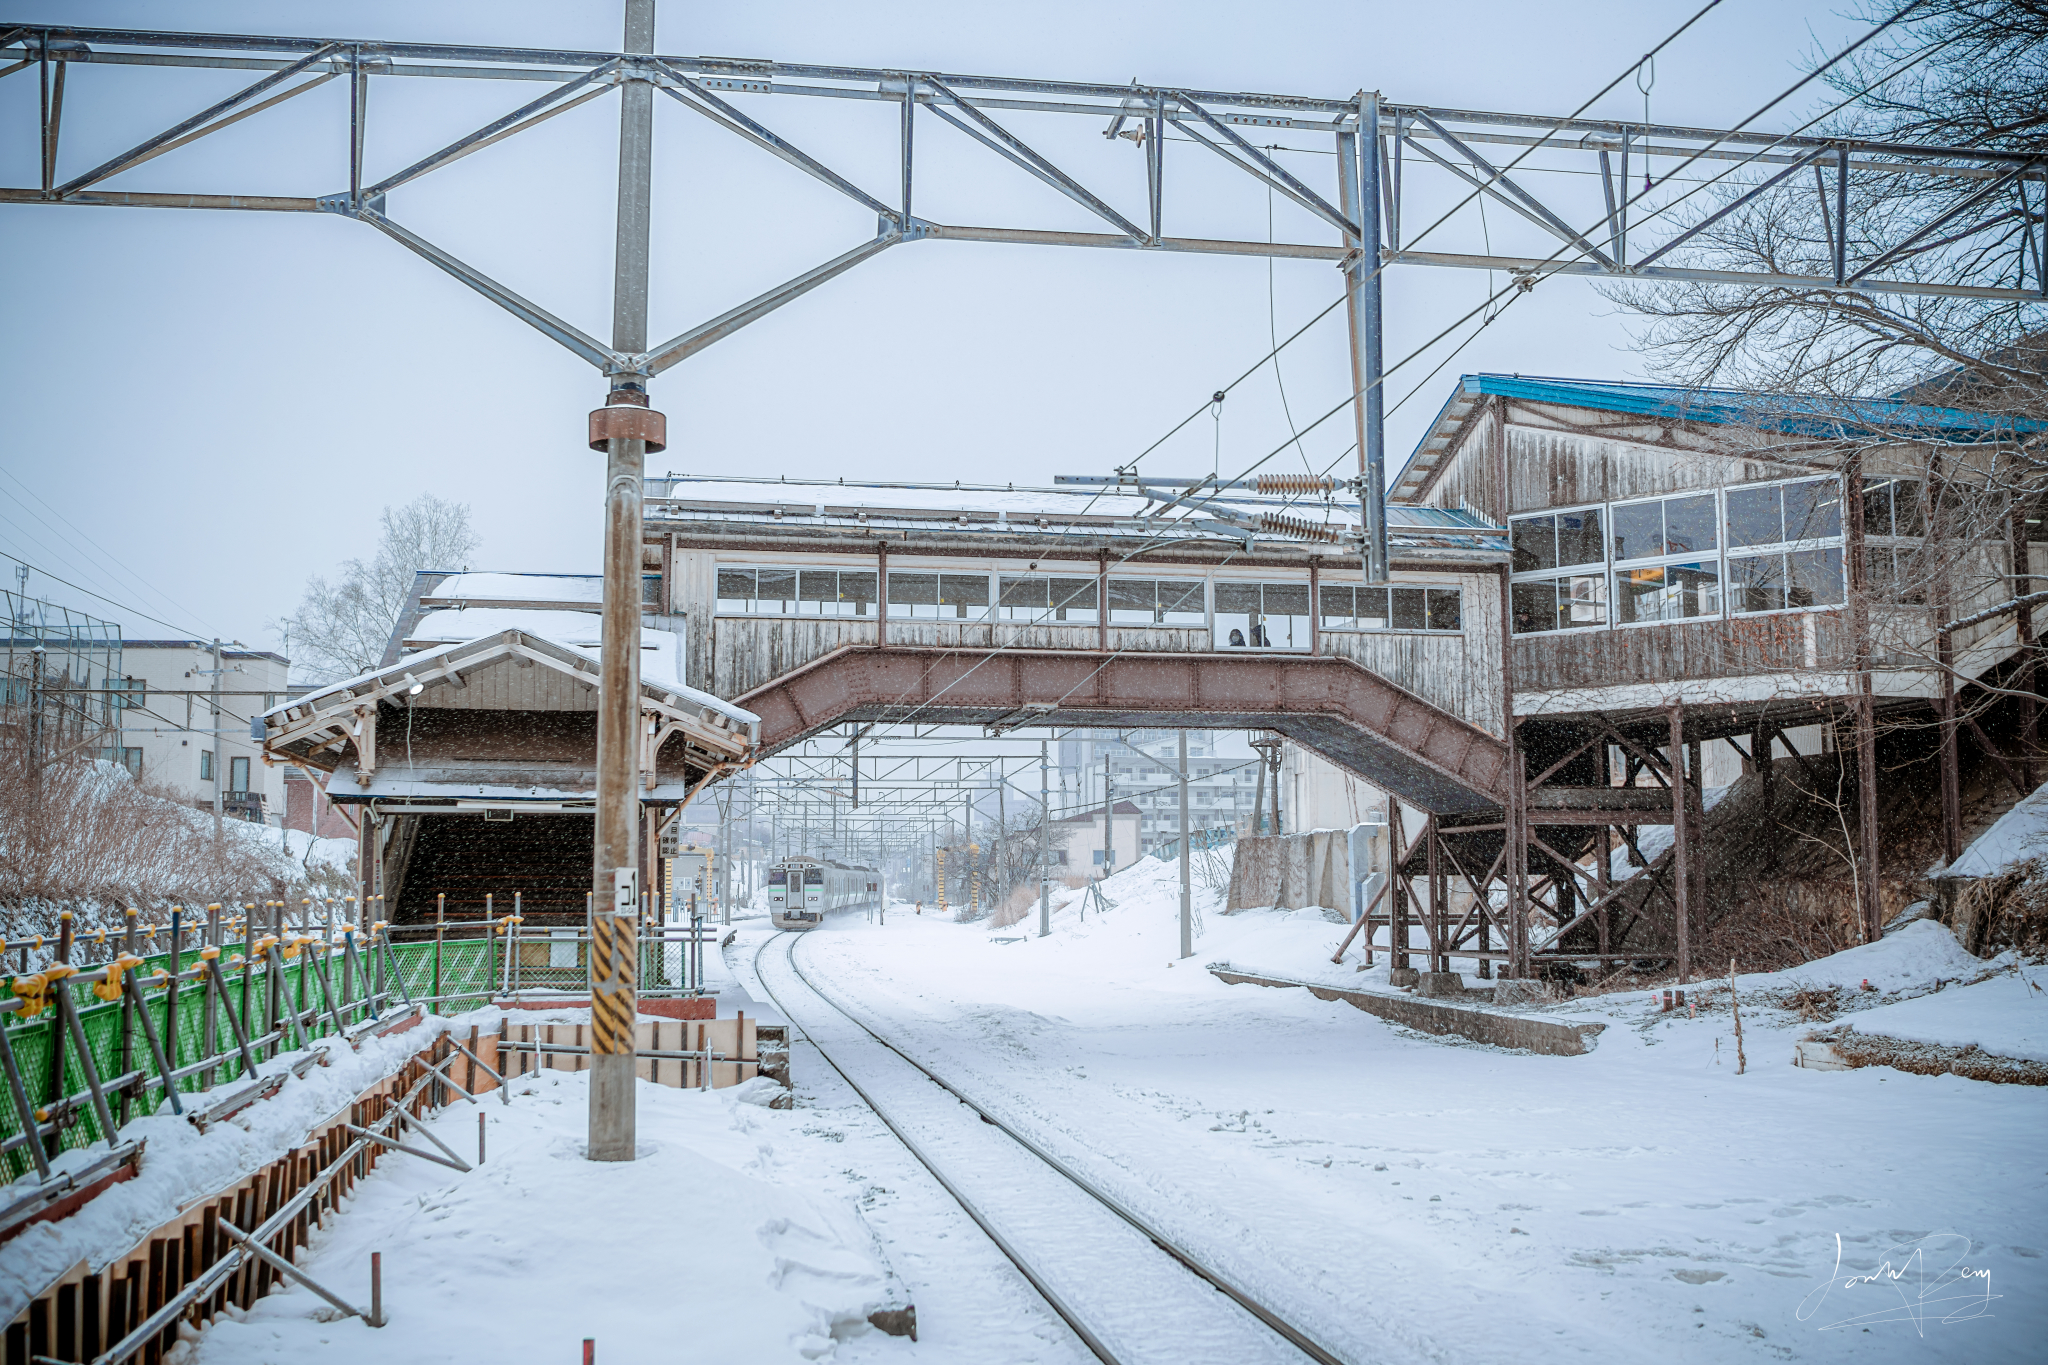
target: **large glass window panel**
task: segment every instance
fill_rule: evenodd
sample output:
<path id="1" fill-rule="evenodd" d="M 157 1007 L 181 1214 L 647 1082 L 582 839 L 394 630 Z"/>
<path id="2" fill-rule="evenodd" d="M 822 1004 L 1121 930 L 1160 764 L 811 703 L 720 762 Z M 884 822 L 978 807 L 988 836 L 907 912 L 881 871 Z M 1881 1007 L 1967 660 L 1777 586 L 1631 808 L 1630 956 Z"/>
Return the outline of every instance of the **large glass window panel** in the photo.
<path id="1" fill-rule="evenodd" d="M 1617 506 L 1612 509 L 1613 555 L 1617 561 L 1657 557 L 1665 553 L 1663 504 L 1659 502 L 1644 502 Z"/>
<path id="2" fill-rule="evenodd" d="M 1779 486 L 1730 488 L 1726 493 L 1728 542 L 1730 548 L 1779 543 L 1784 539 L 1781 492 Z"/>
<path id="3" fill-rule="evenodd" d="M 1383 585 L 1365 585 L 1357 588 L 1355 594 L 1357 628 L 1365 630 L 1381 630 L 1389 627 L 1388 604 L 1388 588 Z"/>
<path id="4" fill-rule="evenodd" d="M 839 593 L 838 572 L 831 570 L 805 569 L 800 571 L 798 598 L 800 613 L 807 615 L 835 615 Z"/>
<path id="5" fill-rule="evenodd" d="M 1666 553 L 1673 554 L 1713 551 L 1718 546 L 1716 500 L 1712 493 L 1667 499 L 1664 503 Z"/>
<path id="6" fill-rule="evenodd" d="M 1356 628 L 1355 601 L 1357 589 L 1351 585 L 1338 585 L 1322 584 L 1319 591 L 1320 601 L 1321 627 L 1326 630 L 1347 630 Z"/>
<path id="7" fill-rule="evenodd" d="M 1557 548 L 1556 517 L 1548 515 L 1510 519 L 1513 572 L 1519 573 L 1557 567 L 1559 563 Z"/>
<path id="8" fill-rule="evenodd" d="M 1449 631 L 1454 632 L 1462 630 L 1462 595 L 1460 589 L 1431 587 L 1428 591 L 1427 612 L 1427 629 L 1434 631 Z"/>
<path id="9" fill-rule="evenodd" d="M 1020 576 L 1002 575 L 999 582 L 997 618 L 1006 621 L 1029 622 L 1039 620 L 1048 614 L 1050 602 L 1050 579 L 1040 576 Z"/>
<path id="10" fill-rule="evenodd" d="M 873 614 L 878 592 L 878 573 L 871 571 L 840 571 L 836 574 L 837 594 L 833 600 L 823 606 L 824 613 L 844 616 L 867 616 Z M 805 579 L 810 576 L 806 570 Z"/>
<path id="11" fill-rule="evenodd" d="M 1557 581 L 1547 580 L 1512 583 L 1510 592 L 1514 634 L 1551 632 L 1560 629 Z"/>
<path id="12" fill-rule="evenodd" d="M 1110 624 L 1115 625 L 1156 625 L 1158 585 L 1155 580 L 1111 577 L 1107 581 L 1107 593 Z"/>
<path id="13" fill-rule="evenodd" d="M 1920 480 L 1900 479 L 1893 481 L 1892 497 L 1894 532 L 1896 536 L 1917 538 L 1924 534 L 1923 500 L 1924 486 Z"/>
<path id="14" fill-rule="evenodd" d="M 1249 629 L 1262 610 L 1260 585 L 1237 582 L 1217 583 L 1215 590 L 1216 625 L 1220 640 L 1227 637 L 1228 630 L 1236 629 L 1240 637 L 1235 643 L 1244 644 L 1249 637 Z"/>
<path id="15" fill-rule="evenodd" d="M 797 571 L 792 569 L 772 569 L 764 568 L 757 571 L 757 590 L 755 611 L 762 614 L 793 614 L 797 609 Z"/>
<path id="16" fill-rule="evenodd" d="M 1831 477 L 1800 482 L 1783 486 L 1786 541 L 1805 541 L 1840 537 L 1842 533 L 1842 514 L 1840 488 L 1837 480 Z"/>
<path id="17" fill-rule="evenodd" d="M 1786 583 L 1784 557 L 1780 555 L 1731 557 L 1728 564 L 1731 610 L 1741 613 L 1777 611 L 1786 609 Z"/>
<path id="18" fill-rule="evenodd" d="M 1265 643 L 1272 647 L 1306 649 L 1311 644 L 1310 623 L 1311 607 L 1307 584 L 1263 584 Z"/>
<path id="19" fill-rule="evenodd" d="M 749 568 L 719 568 L 716 577 L 716 610 L 721 613 L 748 613 L 752 611 L 755 591 L 755 569 Z"/>
<path id="20" fill-rule="evenodd" d="M 1164 625 L 1199 626 L 1205 623 L 1207 616 L 1204 582 L 1200 580 L 1162 580 L 1158 582 L 1159 620 Z"/>
<path id="21" fill-rule="evenodd" d="M 1619 570 L 1614 577 L 1613 610 L 1616 625 L 1679 620 L 1720 615 L 1721 605 L 1720 568 L 1717 559 Z"/>
<path id="22" fill-rule="evenodd" d="M 1607 624 L 1607 576 L 1603 573 L 1575 575 L 1560 579 L 1560 610 L 1567 627 L 1583 627 Z"/>
<path id="23" fill-rule="evenodd" d="M 1894 535 L 1893 506 L 1893 481 L 1881 479 L 1864 479 L 1863 498 L 1864 532 L 1866 536 L 1887 537 Z"/>
<path id="24" fill-rule="evenodd" d="M 1390 586 L 1389 591 L 1391 614 L 1391 629 L 1399 631 L 1419 631 L 1427 629 L 1426 590 L 1420 587 L 1402 586 Z"/>
<path id="25" fill-rule="evenodd" d="M 1098 587 L 1096 578 L 1056 577 L 1050 580 L 1049 593 L 1053 619 L 1057 622 L 1076 624 L 1095 624 L 1097 619 Z"/>
<path id="26" fill-rule="evenodd" d="M 990 579 L 986 574 L 941 573 L 939 577 L 939 617 L 955 619 L 982 619 L 989 609 Z"/>
<path id="27" fill-rule="evenodd" d="M 1843 573 L 1843 552 L 1839 547 L 1820 550 L 1796 552 L 1788 555 L 1788 600 L 1793 607 L 1814 607 L 1840 605 L 1846 600 Z"/>
<path id="28" fill-rule="evenodd" d="M 938 614 L 939 576 L 935 573 L 912 573 L 891 571 L 887 580 L 887 593 L 892 616 L 899 615 L 913 619 L 935 619 Z"/>
<path id="29" fill-rule="evenodd" d="M 1606 548 L 1602 533 L 1603 509 L 1594 508 L 1579 511 L 1556 514 L 1558 554 L 1557 563 L 1559 567 L 1586 564 L 1603 564 L 1606 559 Z"/>

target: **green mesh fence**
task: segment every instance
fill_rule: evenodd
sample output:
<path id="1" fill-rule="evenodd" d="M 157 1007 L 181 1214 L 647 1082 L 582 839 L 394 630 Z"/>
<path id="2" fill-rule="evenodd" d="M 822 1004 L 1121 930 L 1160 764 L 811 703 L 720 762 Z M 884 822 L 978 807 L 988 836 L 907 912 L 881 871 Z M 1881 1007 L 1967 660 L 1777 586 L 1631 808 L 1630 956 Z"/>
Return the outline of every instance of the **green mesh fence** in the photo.
<path id="1" fill-rule="evenodd" d="M 294 1009 L 318 1011 L 303 1023 L 308 1040 L 335 1034 L 329 999 L 346 1027 L 369 1018 L 364 996 L 382 981 L 386 1010 L 439 995 L 438 1013 L 451 1014 L 480 1006 L 506 987 L 505 941 L 468 938 L 391 944 L 383 950 L 362 951 L 348 972 L 345 1004 L 342 954 L 324 958 L 328 995 L 321 992 L 322 965 L 303 954 L 284 960 L 281 975 L 258 967 L 247 974 L 222 961 L 227 1000 L 193 982 L 179 984 L 174 1038 L 170 1032 L 171 992 L 149 980 L 158 969 L 169 970 L 168 954 L 150 956 L 132 974 L 143 990 L 143 1006 L 175 1072 L 216 1054 L 212 1068 L 177 1080 L 181 1095 L 237 1082 L 247 1074 L 226 1011 L 230 1009 L 253 1041 L 281 1026 L 285 1036 L 259 1049 L 259 1060 L 298 1046 L 288 1019 Z M 69 1096 L 80 1102 L 62 1115 L 58 1132 L 44 1135 L 45 1150 L 81 1148 L 106 1138 L 89 1098 L 87 1076 L 53 1002 L 32 1020 L 0 1014 L 31 1108 L 41 1109 Z M 110 1090 L 124 1075 L 138 1071 L 152 1081 L 159 1076 L 141 1021 L 124 1001 L 102 1001 L 88 985 L 66 983 L 115 1121 L 154 1113 L 167 1104 L 162 1085 Z M 579 942 L 557 962 L 558 944 L 537 936 L 518 943 L 517 982 L 520 989 L 587 990 L 587 945 Z M 681 984 L 679 947 L 642 941 L 638 980 L 645 990 L 673 989 Z M 0 1144 L 26 1131 L 11 1094 L 0 1094 Z M 26 1144 L 16 1143 L 0 1160 L 9 1181 L 35 1169 Z M 62 1079 L 51 1074 L 59 1033 L 64 1031 Z M 207 1048 L 207 996 L 215 994 L 212 1048 Z M 182 964 L 189 970 L 195 957 L 187 951 Z"/>

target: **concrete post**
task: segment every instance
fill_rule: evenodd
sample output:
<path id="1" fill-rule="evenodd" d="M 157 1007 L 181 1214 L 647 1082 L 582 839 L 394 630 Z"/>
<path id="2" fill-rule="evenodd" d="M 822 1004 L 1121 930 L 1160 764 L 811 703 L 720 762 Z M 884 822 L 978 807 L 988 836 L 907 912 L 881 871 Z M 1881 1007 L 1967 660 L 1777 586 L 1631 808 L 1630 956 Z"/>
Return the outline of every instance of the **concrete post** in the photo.
<path id="1" fill-rule="evenodd" d="M 1178 734 L 1178 788 L 1180 851 L 1180 959 L 1192 957 L 1191 840 L 1188 775 L 1188 750 L 1186 732 L 1182 729 Z"/>
<path id="2" fill-rule="evenodd" d="M 1048 768 L 1049 750 L 1047 741 L 1041 740 L 1041 846 L 1039 860 L 1040 908 L 1040 937 L 1049 935 L 1049 878 L 1050 856 L 1049 787 Z"/>

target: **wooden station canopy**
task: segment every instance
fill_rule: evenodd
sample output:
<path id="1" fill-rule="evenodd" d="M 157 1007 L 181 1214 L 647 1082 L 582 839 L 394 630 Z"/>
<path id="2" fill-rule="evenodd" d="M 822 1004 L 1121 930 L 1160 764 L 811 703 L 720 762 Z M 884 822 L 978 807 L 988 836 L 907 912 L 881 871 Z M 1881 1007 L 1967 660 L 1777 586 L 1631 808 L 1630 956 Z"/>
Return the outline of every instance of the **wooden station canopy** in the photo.
<path id="1" fill-rule="evenodd" d="M 595 794 L 598 663 L 595 650 L 563 644 L 528 630 L 506 628 L 469 640 L 414 652 L 369 673 L 323 687 L 263 714 L 256 725 L 267 758 L 329 773 L 327 792 L 335 801 L 461 808 L 543 804 L 563 808 L 587 807 Z M 642 678 L 639 770 L 643 805 L 681 805 L 712 779 L 746 764 L 756 748 L 759 722 L 750 712 L 695 689 Z"/>

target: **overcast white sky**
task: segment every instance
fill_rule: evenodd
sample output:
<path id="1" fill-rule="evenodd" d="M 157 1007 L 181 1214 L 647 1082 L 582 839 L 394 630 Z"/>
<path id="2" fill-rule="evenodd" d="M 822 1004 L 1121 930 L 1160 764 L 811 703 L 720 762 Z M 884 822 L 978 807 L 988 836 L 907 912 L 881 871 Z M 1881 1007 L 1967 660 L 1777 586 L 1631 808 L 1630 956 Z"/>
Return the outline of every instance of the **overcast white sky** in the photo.
<path id="1" fill-rule="evenodd" d="M 322 216 L 0 206 L 0 258 L 8 263 L 0 340 L 0 548 L 123 603 L 122 611 L 35 575 L 30 591 L 122 621 L 131 639 L 170 633 L 141 614 L 270 649 L 307 576 L 372 550 L 378 510 L 425 490 L 469 504 L 484 544 L 475 567 L 588 572 L 597 562 L 601 460 L 583 448 L 584 414 L 602 399 L 596 372 L 367 227 Z M 1329 264 L 1251 260 L 920 242 L 895 248 L 672 371 L 655 385 L 672 440 L 649 471 L 1044 483 L 1056 472 L 1105 472 L 1149 444 L 1340 291 Z M 658 51 L 1340 96 L 1376 87 L 1392 100 L 1538 113 L 1568 113 L 1701 3 L 1530 3 L 988 4 L 768 0 L 716 7 L 663 2 Z M 393 216 L 598 336 L 608 334 L 616 103 L 607 97 L 393 194 Z M 873 235 L 865 211 L 676 107 L 658 108 L 653 334 L 668 336 Z M 617 3 L 141 2 L 16 0 L 9 19 L 99 25 L 616 49 Z M 1657 63 L 1651 115 L 1659 122 L 1734 124 L 1798 77 L 1803 55 L 1861 30 L 1819 3 L 1725 0 Z M 1390 473 L 1463 370 L 1629 377 L 1641 371 L 1613 309 L 1582 281 L 1553 280 L 1516 305 L 1389 419 Z M 315 194 L 346 188 L 344 82 L 129 172 L 110 188 Z M 75 67 L 65 107 L 61 174 L 76 174 L 247 82 L 246 74 Z M 928 119 L 921 125 L 919 214 L 939 221 L 1094 228 L 1069 202 Z M 386 174 L 539 93 L 524 83 L 381 80 L 373 86 L 371 170 Z M 757 99 L 746 108 L 883 199 L 894 201 L 895 106 Z M 1267 192 L 1196 147 L 1168 147 L 1168 233 L 1266 233 Z M 1007 125 L 1139 217 L 1143 154 L 1085 120 L 1008 116 Z M 1487 294 L 1484 274 L 1405 269 L 1388 274 L 1388 357 L 1400 357 Z M 1343 335 L 1332 318 L 1286 353 L 1282 373 L 1297 424 L 1335 404 L 1349 385 Z M 1225 404 L 1222 463 L 1242 467 L 1289 436 L 1270 368 Z M 0 184 L 36 183 L 34 68 L 0 80 Z M 1146 468 L 1206 472 L 1215 433 L 1205 416 Z M 1341 418 L 1303 442 L 1317 468 L 1340 457 L 1352 436 Z M 1279 238 L 1325 242 L 1330 235 L 1283 203 L 1272 220 Z M 1331 157 L 1309 150 L 1284 158 L 1310 184 L 1333 189 Z M 1630 80 L 1593 112 L 1640 119 L 1643 99 Z M 1787 128 L 1813 107 L 1802 94 L 1757 126 Z M 1399 400 L 1449 346 L 1389 380 Z M 1524 245 L 1497 213 L 1487 228 L 1496 249 Z"/>

